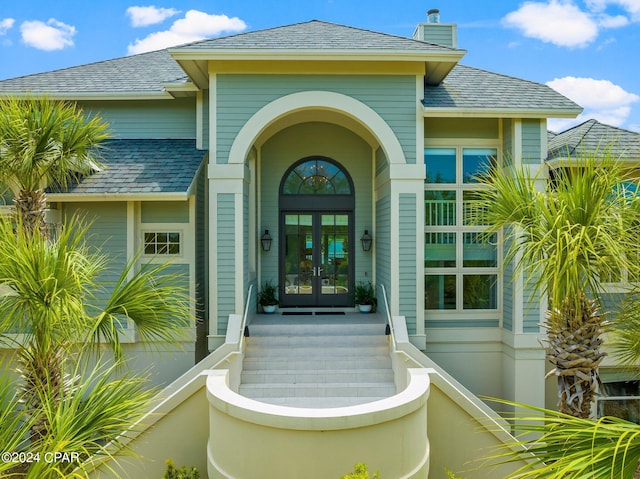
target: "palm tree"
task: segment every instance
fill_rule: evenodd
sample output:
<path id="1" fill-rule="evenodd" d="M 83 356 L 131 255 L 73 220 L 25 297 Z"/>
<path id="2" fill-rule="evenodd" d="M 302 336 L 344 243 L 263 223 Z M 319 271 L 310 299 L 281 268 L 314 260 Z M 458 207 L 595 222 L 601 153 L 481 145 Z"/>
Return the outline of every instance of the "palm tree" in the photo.
<path id="1" fill-rule="evenodd" d="M 57 238 L 49 239 L 39 234 L 32 234 L 8 218 L 0 218 L 0 283 L 6 292 L 0 296 L 0 332 L 24 332 L 24 340 L 16 345 L 22 379 L 21 398 L 29 416 L 35 416 L 39 419 L 31 430 L 31 441 L 39 442 L 48 435 L 52 427 L 51 417 L 44 413 L 44 404 L 56 408 L 79 386 L 77 376 L 68 374 L 69 359 L 78 350 L 99 350 L 105 342 L 115 354 L 116 360 L 123 358 L 118 332 L 120 323 L 129 320 L 135 324 L 138 335 L 149 345 L 159 341 L 175 342 L 186 332 L 191 320 L 190 303 L 186 288 L 181 286 L 178 276 L 164 272 L 165 264 L 148 266 L 132 273 L 135 258 L 126 266 L 110 293 L 97 280 L 97 275 L 107 267 L 107 259 L 98 252 L 90 249 L 84 241 L 88 226 L 83 224 L 76 218 L 71 218 Z"/>
<path id="2" fill-rule="evenodd" d="M 514 421 L 512 425 L 519 440 L 512 444 L 510 450 L 493 457 L 493 462 L 516 462 L 526 458 L 528 465 L 520 468 L 510 475 L 509 479 L 559 478 L 591 479 L 630 478 L 640 478 L 640 425 L 620 418 L 608 416 L 594 420 L 578 418 L 555 411 L 512 402 L 491 399 L 523 411 L 513 415 Z M 640 320 L 637 315 L 640 310 L 640 298 L 636 287 L 624 300 L 612 321 L 610 341 L 614 354 L 621 364 L 637 368 L 637 362 L 640 358 Z"/>
<path id="3" fill-rule="evenodd" d="M 545 326 L 547 330 L 546 356 L 554 368 L 549 374 L 558 378 L 559 409 L 563 413 L 578 417 L 588 417 L 597 387 L 597 368 L 605 354 L 600 350 L 605 319 L 600 310 L 600 276 L 615 277 L 622 271 L 637 268 L 630 255 L 637 247 L 639 217 L 638 198 L 634 190 L 623 187 L 627 176 L 619 163 L 610 159 L 606 153 L 600 152 L 588 157 L 578 158 L 574 165 L 555 170 L 553 179 L 540 189 L 540 182 L 523 168 L 497 169 L 479 181 L 486 186 L 478 195 L 474 209 L 480 212 L 474 220 L 479 224 L 486 224 L 488 234 L 503 230 L 508 250 L 505 256 L 505 264 L 512 262 L 536 292 L 547 294 L 549 308 Z"/>
<path id="4" fill-rule="evenodd" d="M 16 194 L 14 201 L 17 215 L 21 218 L 22 225 L 30 232 L 39 230 L 46 234 L 44 215 L 46 204 L 46 196 L 44 190 L 47 186 L 65 187 L 72 178 L 86 174 L 100 165 L 98 147 L 108 136 L 108 124 L 98 116 L 86 117 L 75 104 L 41 97 L 9 97 L 0 100 L 0 182 L 10 186 Z"/>

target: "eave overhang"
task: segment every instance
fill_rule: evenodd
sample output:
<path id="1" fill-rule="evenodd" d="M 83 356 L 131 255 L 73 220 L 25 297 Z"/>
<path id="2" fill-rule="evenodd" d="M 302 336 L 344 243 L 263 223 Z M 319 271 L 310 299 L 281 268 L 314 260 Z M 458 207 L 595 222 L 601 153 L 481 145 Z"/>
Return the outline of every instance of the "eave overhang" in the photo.
<path id="1" fill-rule="evenodd" d="M 208 88 L 208 61 L 282 61 L 297 62 L 301 61 L 328 62 L 357 62 L 370 61 L 385 62 L 409 62 L 424 63 L 426 71 L 426 81 L 430 84 L 437 85 L 442 81 L 466 53 L 466 50 L 449 50 L 441 52 L 419 52 L 407 50 L 372 49 L 368 50 L 361 49 L 347 50 L 308 49 L 294 50 L 265 49 L 181 49 L 168 49 L 171 55 L 197 86 L 202 89 Z"/>
<path id="2" fill-rule="evenodd" d="M 64 92 L 38 91 L 28 90 L 30 91 L 7 91 L 0 93 L 0 98 L 14 97 L 21 98 L 30 96 L 45 95 L 49 98 L 60 100 L 73 100 L 81 101 L 86 100 L 90 101 L 95 100 L 145 100 L 172 99 L 176 97 L 167 91 L 149 92 L 150 91 L 133 92 L 76 92 L 72 91 Z"/>
<path id="3" fill-rule="evenodd" d="M 558 168 L 563 168 L 568 167 L 579 166 L 585 162 L 580 158 L 565 156 L 558 156 L 560 157 L 555 157 L 545 160 L 545 164 L 551 169 L 554 170 Z M 634 158 L 627 158 L 623 159 L 617 159 L 616 164 L 625 167 L 633 168 L 637 168 L 640 164 L 640 158 L 632 159 Z"/>
<path id="4" fill-rule="evenodd" d="M 49 202 L 103 202 L 126 201 L 187 201 L 192 194 L 190 186 L 189 191 L 184 192 L 166 193 L 159 192 L 141 193 L 116 193 L 94 194 L 64 193 L 47 193 L 47 198 Z"/>
<path id="5" fill-rule="evenodd" d="M 31 96 L 45 95 L 49 98 L 59 100 L 82 101 L 90 101 L 105 100 L 109 101 L 118 100 L 169 100 L 182 97 L 193 96 L 200 89 L 192 82 L 186 82 L 184 83 L 176 83 L 166 84 L 164 90 L 152 91 L 133 91 L 111 92 L 63 91 L 65 92 L 48 91 L 36 91 L 32 90 L 24 91 L 8 91 L 0 92 L 0 98 L 6 98 L 10 97 L 23 98 Z"/>
<path id="6" fill-rule="evenodd" d="M 582 108 L 576 109 L 523 109 L 519 108 L 507 109 L 471 108 L 445 108 L 423 107 L 423 117 L 457 118 L 469 117 L 478 118 L 575 118 L 582 112 Z"/>

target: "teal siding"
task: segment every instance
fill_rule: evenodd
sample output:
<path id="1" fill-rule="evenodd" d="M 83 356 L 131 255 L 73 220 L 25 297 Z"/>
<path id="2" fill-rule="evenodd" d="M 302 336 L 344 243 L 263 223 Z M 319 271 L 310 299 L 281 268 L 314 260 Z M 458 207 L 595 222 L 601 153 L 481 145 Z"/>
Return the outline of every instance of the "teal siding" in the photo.
<path id="1" fill-rule="evenodd" d="M 183 288 L 187 291 L 187 294 L 189 294 L 190 288 L 190 264 L 170 264 L 163 270 L 161 274 L 173 275 L 177 275 L 176 282 L 176 286 Z M 176 322 L 180 322 L 182 326 L 186 327 L 190 326 L 189 323 L 189 318 L 183 318 L 175 318 Z"/>
<path id="2" fill-rule="evenodd" d="M 93 202 L 95 203 L 66 204 L 64 212 L 67 216 L 76 213 L 84 215 L 85 219 L 91 223 L 86 240 L 88 245 L 95 248 L 108 257 L 108 266 L 96 279 L 98 283 L 106 286 L 106 292 L 97 295 L 99 299 L 105 300 L 112 290 L 112 285 L 118 280 L 127 260 L 127 207 L 125 202 Z"/>
<path id="3" fill-rule="evenodd" d="M 235 258 L 235 207 L 234 194 L 217 194 L 217 204 L 218 228 L 216 241 L 217 249 L 216 255 L 217 261 L 217 276 L 216 280 L 217 294 L 217 309 L 218 329 L 217 334 L 225 334 L 229 315 L 235 312 L 235 279 L 236 275 Z"/>
<path id="4" fill-rule="evenodd" d="M 523 311 L 524 315 L 523 322 L 523 333 L 538 333 L 540 330 L 541 317 L 540 316 L 540 303 L 539 296 L 536 292 L 533 282 L 529 281 L 528 283 L 525 278 L 524 287 L 524 293 L 523 297 L 524 305 Z"/>
<path id="5" fill-rule="evenodd" d="M 455 36 L 456 26 L 452 24 L 427 23 L 429 24 L 419 24 L 418 27 L 421 31 L 420 39 L 426 42 L 455 48 Z"/>
<path id="6" fill-rule="evenodd" d="M 9 187 L 5 186 L 4 184 L 0 183 L 0 205 L 5 206 L 3 205 L 7 205 L 9 206 L 13 205 L 13 200 L 15 196 Z"/>
<path id="7" fill-rule="evenodd" d="M 416 194 L 403 193 L 399 195 L 399 245 L 400 249 L 399 256 L 399 267 L 400 271 L 399 280 L 399 292 L 400 314 L 405 316 L 407 324 L 408 331 L 411 335 L 416 333 L 416 319 L 417 315 L 416 308 L 416 298 L 417 294 L 416 285 L 417 270 L 416 257 L 416 221 L 417 215 Z"/>
<path id="8" fill-rule="evenodd" d="M 513 291 L 514 293 L 513 284 L 513 265 L 509 264 L 504 267 L 502 278 L 503 290 L 503 328 L 513 332 Z M 507 247 L 502 248 L 506 251 Z"/>
<path id="9" fill-rule="evenodd" d="M 270 102 L 289 94 L 304 91 L 328 91 L 340 93 L 350 96 L 366 104 L 378 113 L 388 124 L 394 132 L 401 144 L 408 163 L 415 163 L 416 126 L 415 76 L 357 76 L 321 75 L 217 75 L 217 143 L 216 162 L 226 164 L 231 146 L 239 131 L 253 114 Z"/>
<path id="10" fill-rule="evenodd" d="M 243 283 L 245 286 L 245 293 L 248 288 L 250 274 L 249 267 L 249 240 L 250 242 L 249 233 L 249 201 L 248 190 L 245 186 L 245 193 L 243 197 L 243 237 L 245 240 L 243 243 Z"/>
<path id="11" fill-rule="evenodd" d="M 389 301 L 391 301 L 391 263 L 390 259 L 391 243 L 391 206 L 390 197 L 387 196 L 378 200 L 376 204 L 376 254 L 376 280 L 378 284 L 384 284 L 387 292 Z"/>
<path id="12" fill-rule="evenodd" d="M 179 201 L 165 202 L 141 202 L 141 223 L 189 223 L 189 205 L 187 201 L 177 202 Z"/>
<path id="13" fill-rule="evenodd" d="M 504 165 L 507 166 L 511 165 L 513 162 L 513 121 L 510 119 L 503 119 L 503 151 Z"/>
<path id="14" fill-rule="evenodd" d="M 627 295 L 627 293 L 605 293 L 601 295 L 602 312 L 610 315 L 609 318 L 610 319 L 618 312 L 621 306 Z"/>
<path id="15" fill-rule="evenodd" d="M 202 130 L 203 140 L 203 149 L 207 150 L 209 149 L 210 141 L 209 129 L 210 125 L 210 111 L 209 104 L 210 100 L 209 89 L 203 91 L 203 113 L 202 124 L 203 132 Z"/>
<path id="16" fill-rule="evenodd" d="M 541 144 L 541 131 L 540 133 L 541 123 L 537 120 L 522 120 L 522 162 L 528 164 L 539 164 L 541 160 L 542 145 Z"/>
<path id="17" fill-rule="evenodd" d="M 119 138 L 137 139 L 150 138 L 178 138 L 183 139 L 196 137 L 196 115 L 195 98 L 183 98 L 179 99 L 159 101 L 143 100 L 80 102 L 86 113 L 98 112 L 102 118 L 109 122 L 111 131 L 114 137 Z"/>

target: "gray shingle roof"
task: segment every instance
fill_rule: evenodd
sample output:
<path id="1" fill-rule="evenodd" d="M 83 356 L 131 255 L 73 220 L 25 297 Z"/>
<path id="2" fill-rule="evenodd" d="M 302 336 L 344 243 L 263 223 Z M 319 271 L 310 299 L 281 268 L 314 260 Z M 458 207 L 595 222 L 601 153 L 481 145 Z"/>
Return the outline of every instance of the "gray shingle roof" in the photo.
<path id="1" fill-rule="evenodd" d="M 421 52 L 447 52 L 458 51 L 455 49 L 399 36 L 316 20 L 239 34 L 196 42 L 184 45 L 171 49 L 171 51 L 202 49 L 241 49 L 312 50 L 370 50 L 379 51 L 384 50 L 395 51 L 399 50 Z"/>
<path id="2" fill-rule="evenodd" d="M 121 140 L 111 140 L 104 143 L 103 155 L 105 166 L 102 170 L 84 178 L 80 182 L 69 187 L 65 193 L 84 195 L 139 194 L 155 193 L 159 194 L 186 193 L 189 189 L 206 153 L 195 148 L 195 140 L 169 139 L 125 139 Z"/>
<path id="3" fill-rule="evenodd" d="M 549 142 L 549 148 L 548 159 L 565 158 L 572 158 L 602 150 L 609 151 L 616 158 L 640 161 L 640 133 L 635 132 L 600 123 L 595 118 L 555 135 Z"/>
<path id="4" fill-rule="evenodd" d="M 576 115 L 582 110 L 580 106 L 549 87 L 545 85 L 462 65 L 456 65 L 441 84 L 436 86 L 426 86 L 423 103 L 426 108 L 440 108 L 470 110 L 476 109 L 507 110 L 556 110 L 560 111 L 575 110 Z"/>
<path id="5" fill-rule="evenodd" d="M 126 94 L 134 92 L 161 93 L 165 91 L 164 85 L 168 83 L 183 83 L 188 79 L 185 73 L 166 50 L 152 52 L 77 66 L 59 70 L 20 77 L 0 81 L 0 94 L 6 93 L 35 92 L 48 92 L 52 94 L 77 93 L 122 93 Z"/>

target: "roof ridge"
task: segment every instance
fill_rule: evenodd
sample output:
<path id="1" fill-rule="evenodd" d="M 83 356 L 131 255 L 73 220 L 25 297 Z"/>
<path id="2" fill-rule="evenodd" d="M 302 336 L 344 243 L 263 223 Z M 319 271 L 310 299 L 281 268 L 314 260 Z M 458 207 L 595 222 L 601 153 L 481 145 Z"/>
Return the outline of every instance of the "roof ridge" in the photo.
<path id="1" fill-rule="evenodd" d="M 581 125 L 585 125 L 589 124 L 588 127 L 584 133 L 579 138 L 579 139 L 574 148 L 574 150 L 580 148 L 578 147 L 582 144 L 586 137 L 593 128 L 599 123 L 597 120 L 593 119 L 589 119 L 581 124 Z"/>
<path id="2" fill-rule="evenodd" d="M 290 24 L 264 28 L 211 38 L 209 38 L 170 47 L 168 49 L 178 49 L 221 39 L 225 39 L 236 38 L 253 34 L 266 32 L 304 25 L 315 24 L 313 23 L 344 28 L 360 32 L 364 32 L 381 36 L 390 37 L 405 41 L 410 41 L 419 44 L 433 46 L 453 51 L 459 51 L 460 49 L 438 44 L 415 39 L 415 38 L 377 31 L 370 29 L 323 20 L 315 19 L 303 21 Z"/>
<path id="3" fill-rule="evenodd" d="M 253 33 L 264 32 L 280 29 L 284 27 L 294 26 L 312 22 L 316 20 L 310 20 L 312 21 L 297 22 L 286 26 L 281 25 L 263 28 L 257 30 L 253 30 L 230 34 L 213 38 L 206 38 L 204 39 L 168 47 L 168 49 L 181 48 L 189 46 L 195 45 L 213 40 L 217 38 L 234 38 L 243 36 L 248 35 Z"/>

